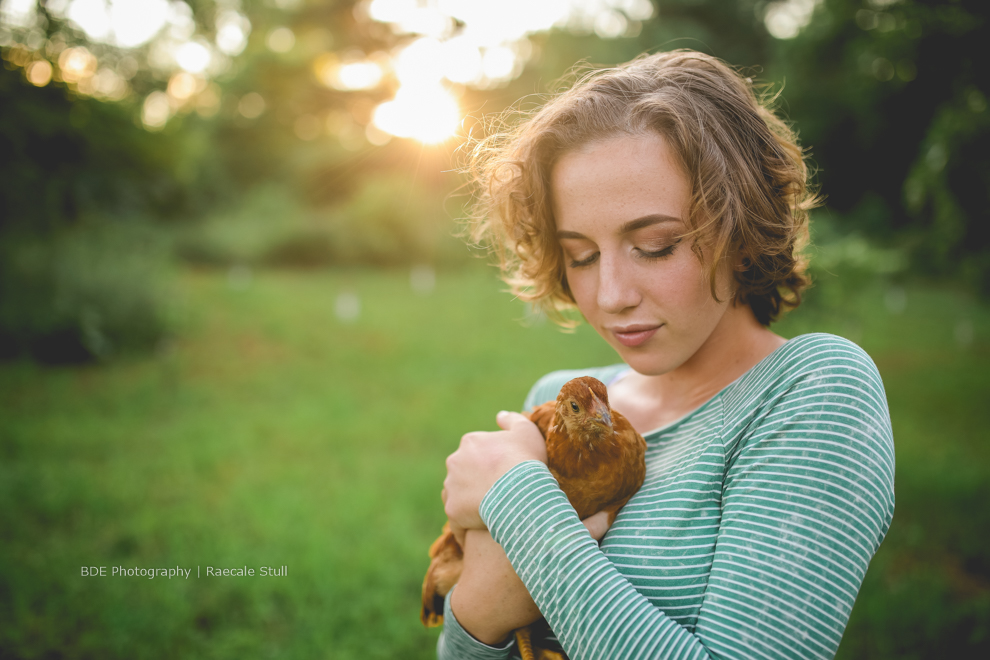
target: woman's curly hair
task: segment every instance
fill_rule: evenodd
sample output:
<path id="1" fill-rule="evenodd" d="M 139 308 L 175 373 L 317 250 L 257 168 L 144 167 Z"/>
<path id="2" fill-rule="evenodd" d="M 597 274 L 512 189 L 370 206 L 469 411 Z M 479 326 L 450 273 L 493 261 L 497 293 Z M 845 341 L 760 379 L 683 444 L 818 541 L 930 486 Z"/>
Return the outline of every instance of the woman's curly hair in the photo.
<path id="1" fill-rule="evenodd" d="M 716 276 L 719 264 L 732 258 L 739 302 L 749 304 L 760 324 L 769 325 L 785 308 L 799 305 L 802 291 L 809 283 L 802 251 L 808 240 L 808 212 L 817 202 L 807 183 L 808 169 L 794 132 L 758 100 L 751 81 L 714 57 L 686 49 L 642 56 L 619 67 L 592 72 L 508 130 L 498 132 L 478 142 L 471 151 L 470 172 L 478 189 L 469 235 L 476 243 L 489 245 L 498 256 L 503 278 L 517 296 L 535 304 L 561 325 L 571 325 L 560 312 L 575 305 L 568 285 L 551 202 L 551 171 L 562 155 L 591 142 L 621 135 L 659 134 L 672 146 L 692 187 L 687 235 L 697 236 L 693 249 L 703 263 L 716 301 Z M 703 258 L 701 245 L 710 248 L 708 261 Z"/>

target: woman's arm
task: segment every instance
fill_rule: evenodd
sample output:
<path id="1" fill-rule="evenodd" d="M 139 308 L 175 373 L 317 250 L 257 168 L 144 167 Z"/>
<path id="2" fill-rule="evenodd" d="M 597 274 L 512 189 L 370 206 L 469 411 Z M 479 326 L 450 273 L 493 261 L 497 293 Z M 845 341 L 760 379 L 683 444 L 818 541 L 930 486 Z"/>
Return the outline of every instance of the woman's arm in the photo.
<path id="1" fill-rule="evenodd" d="M 438 660 L 461 660 L 468 658 L 479 660 L 505 660 L 511 654 L 514 640 L 510 635 L 511 631 L 536 619 L 541 616 L 528 592 L 514 572 L 502 549 L 485 530 L 468 530 L 464 544 L 464 567 L 460 580 L 445 600 L 444 625 L 437 647 Z M 486 607 L 493 600 L 501 606 L 495 610 Z M 453 609 L 455 597 L 458 601 L 456 615 Z M 520 620 L 511 618 L 521 615 Z"/>
<path id="2" fill-rule="evenodd" d="M 506 557 L 504 551 L 485 530 L 468 530 L 463 546 L 465 555 L 464 567 L 461 578 L 445 604 L 445 625 L 438 646 L 438 660 L 472 657 L 496 660 L 507 657 L 513 645 L 512 631 L 539 619 L 542 615 Z M 584 526 L 596 540 L 602 538 L 608 529 L 608 513 L 603 511 L 583 521 Z"/>
<path id="3" fill-rule="evenodd" d="M 697 624 L 692 632 L 668 617 L 632 586 L 589 538 L 545 465 L 532 460 L 515 466 L 494 485 L 482 502 L 480 513 L 572 659 L 588 658 L 833 657 L 869 562 L 886 532 L 893 510 L 893 451 L 885 399 L 876 369 L 864 355 L 823 358 L 823 364 L 801 375 L 748 422 L 742 441 L 728 449 L 721 520 L 713 563 Z"/>
<path id="4" fill-rule="evenodd" d="M 542 616 L 526 588 L 513 569 L 500 545 L 493 540 L 486 530 L 469 530 L 464 548 L 464 570 L 455 590 L 451 595 L 451 609 L 461 626 L 479 640 L 490 645 L 498 645 L 504 642 L 514 630 L 537 620 Z"/>
<path id="5" fill-rule="evenodd" d="M 496 479 L 516 464 L 525 460 L 546 460 L 546 448 L 541 434 L 534 424 L 521 415 L 502 412 L 495 418 L 500 427 L 507 429 L 515 423 L 514 433 L 507 439 L 507 431 L 469 433 L 462 437 L 459 449 L 447 459 L 448 474 L 444 482 L 443 499 L 446 513 L 464 551 L 464 565 L 460 580 L 445 600 L 444 629 L 438 642 L 438 660 L 461 658 L 496 660 L 509 657 L 513 643 L 511 632 L 540 618 L 540 613 L 525 587 L 516 575 L 501 546 L 492 540 L 478 513 L 479 503 Z"/>
<path id="6" fill-rule="evenodd" d="M 508 657 L 514 645 L 512 631 L 541 617 L 531 597 L 509 563 L 501 546 L 494 542 L 478 516 L 478 505 L 491 486 L 480 485 L 472 474 L 466 481 L 458 482 L 461 464 L 456 458 L 453 463 L 448 459 L 448 479 L 444 481 L 454 492 L 473 502 L 463 507 L 468 513 L 469 527 L 473 516 L 475 527 L 466 533 L 471 542 L 461 542 L 465 552 L 465 563 L 460 582 L 445 600 L 444 628 L 438 641 L 438 660 L 453 660 L 457 658 L 500 659 Z M 516 463 L 530 457 L 545 461 L 545 444 L 536 427 L 520 414 L 500 413 L 496 420 L 500 427 L 507 429 L 519 422 L 514 439 L 522 439 L 525 453 L 515 458 Z M 562 383 L 586 372 L 563 371 L 549 374 L 533 386 L 523 407 L 529 410 L 545 398 L 553 398 Z M 458 458 L 462 458 L 474 441 L 500 450 L 506 444 L 499 434 L 475 433 L 464 436 Z M 608 530 L 608 513 L 601 512 L 581 521 L 594 540 L 599 541 Z M 625 365 L 616 365 L 602 371 L 609 373 L 626 369 Z M 446 486 L 443 495 L 445 509 L 453 512 L 455 503 L 448 509 Z M 457 524 L 452 523 L 460 540 L 462 531 Z M 454 599 L 457 603 L 456 613 L 452 606 Z M 495 440 L 490 446 L 484 440 Z"/>

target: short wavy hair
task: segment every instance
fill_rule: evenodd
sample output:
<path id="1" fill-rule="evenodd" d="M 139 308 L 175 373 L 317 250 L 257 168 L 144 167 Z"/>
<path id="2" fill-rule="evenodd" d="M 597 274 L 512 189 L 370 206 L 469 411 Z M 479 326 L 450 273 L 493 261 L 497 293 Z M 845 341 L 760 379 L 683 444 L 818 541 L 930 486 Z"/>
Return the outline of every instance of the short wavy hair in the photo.
<path id="1" fill-rule="evenodd" d="M 716 58 L 687 49 L 642 56 L 616 68 L 593 71 L 534 112 L 510 111 L 501 124 L 506 127 L 521 116 L 522 120 L 473 144 L 468 168 L 477 189 L 469 233 L 471 240 L 495 250 L 504 280 L 515 295 L 536 305 L 561 326 L 573 325 L 562 312 L 573 307 L 551 202 L 551 171 L 561 156 L 591 142 L 621 135 L 659 134 L 671 145 L 692 188 L 687 235 L 696 236 L 693 249 L 702 262 L 715 300 L 718 265 L 731 258 L 737 284 L 736 299 L 750 305 L 758 321 L 766 327 L 785 310 L 800 305 L 802 290 L 810 284 L 802 251 L 808 241 L 808 212 L 818 201 L 808 185 L 808 167 L 795 133 L 756 96 L 753 82 Z M 706 260 L 702 246 L 710 248 Z"/>

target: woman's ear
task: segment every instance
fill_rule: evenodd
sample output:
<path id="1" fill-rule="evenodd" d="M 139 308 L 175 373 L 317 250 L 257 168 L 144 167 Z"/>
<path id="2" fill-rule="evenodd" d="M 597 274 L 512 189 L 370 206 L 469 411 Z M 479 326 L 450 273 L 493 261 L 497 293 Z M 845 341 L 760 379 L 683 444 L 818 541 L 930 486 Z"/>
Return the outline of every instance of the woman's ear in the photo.
<path id="1" fill-rule="evenodd" d="M 750 258 L 743 253 L 738 253 L 733 260 L 733 269 L 737 272 L 746 272 L 752 265 Z"/>
<path id="2" fill-rule="evenodd" d="M 751 259 L 743 253 L 737 252 L 730 262 L 734 275 L 731 279 L 732 293 L 732 302 L 734 306 L 740 304 L 739 295 L 739 291 L 741 284 L 739 274 L 748 271 L 752 265 Z"/>

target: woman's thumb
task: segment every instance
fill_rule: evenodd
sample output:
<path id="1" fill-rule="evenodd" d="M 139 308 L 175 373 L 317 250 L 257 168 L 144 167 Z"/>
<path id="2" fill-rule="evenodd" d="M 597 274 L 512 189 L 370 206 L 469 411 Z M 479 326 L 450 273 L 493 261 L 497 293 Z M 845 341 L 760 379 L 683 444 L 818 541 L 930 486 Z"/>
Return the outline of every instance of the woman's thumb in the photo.
<path id="1" fill-rule="evenodd" d="M 609 511 L 601 511 L 587 518 L 582 521 L 593 538 L 598 542 L 602 539 L 609 528 Z"/>
<path id="2" fill-rule="evenodd" d="M 511 427 L 511 425 L 520 419 L 524 420 L 528 420 L 528 418 L 521 414 L 516 412 L 500 411 L 496 416 L 496 422 L 500 429 L 507 430 Z"/>

